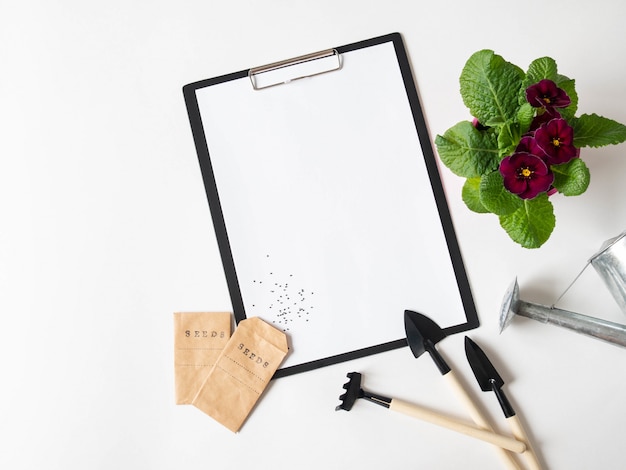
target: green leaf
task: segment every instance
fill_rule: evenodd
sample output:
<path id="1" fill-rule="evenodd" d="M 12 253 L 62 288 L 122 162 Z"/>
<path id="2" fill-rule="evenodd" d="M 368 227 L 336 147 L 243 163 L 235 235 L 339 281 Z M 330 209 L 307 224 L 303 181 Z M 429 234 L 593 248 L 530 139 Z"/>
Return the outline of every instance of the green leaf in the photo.
<path id="1" fill-rule="evenodd" d="M 599 147 L 609 145 L 623 143 L 626 139 L 626 126 L 613 120 L 594 114 L 589 115 L 584 114 L 579 117 L 571 119 L 567 122 L 574 128 L 574 145 L 577 147 Z"/>
<path id="2" fill-rule="evenodd" d="M 535 116 L 535 109 L 528 102 L 524 102 L 520 107 L 518 111 L 516 119 L 520 127 L 519 131 L 521 135 L 525 134 L 529 129 L 533 119 Z"/>
<path id="3" fill-rule="evenodd" d="M 499 157 L 502 158 L 513 153 L 519 143 L 521 136 L 519 125 L 513 122 L 506 122 L 501 128 L 498 137 Z"/>
<path id="4" fill-rule="evenodd" d="M 535 84 L 544 79 L 556 81 L 557 77 L 557 65 L 555 60 L 549 57 L 543 57 L 534 60 L 529 66 L 524 82 L 525 87 Z"/>
<path id="5" fill-rule="evenodd" d="M 470 110 L 471 114 L 479 120 L 484 125 L 493 126 L 503 123 L 514 118 L 517 112 L 518 103 L 517 98 L 524 73 L 519 67 L 506 61 L 491 50 L 482 50 L 473 54 L 465 64 L 460 77 L 461 95 L 465 104 Z"/>
<path id="6" fill-rule="evenodd" d="M 499 165 L 497 138 L 495 130 L 491 129 L 484 131 L 479 131 L 469 121 L 462 121 L 446 131 L 443 136 L 437 135 L 435 141 L 439 155 L 442 161 L 453 173 L 466 178 L 478 177 L 487 172 L 493 171 Z"/>
<path id="7" fill-rule="evenodd" d="M 565 108 L 559 108 L 558 110 L 562 117 L 568 120 L 574 117 L 576 113 L 578 106 L 578 97 L 577 93 L 575 89 L 575 80 L 569 78 L 561 75 L 558 75 L 555 82 L 559 88 L 563 89 L 567 94 L 571 100 L 571 104 Z"/>
<path id="8" fill-rule="evenodd" d="M 481 213 L 486 213 L 491 212 L 485 208 L 480 201 L 479 194 L 479 189 L 481 178 L 476 176 L 475 178 L 469 178 L 466 180 L 462 189 L 462 199 L 470 210 L 474 212 Z"/>
<path id="9" fill-rule="evenodd" d="M 530 85 L 538 82 L 544 79 L 555 81 L 557 76 L 557 65 L 555 60 L 549 57 L 543 57 L 534 60 L 529 66 L 525 81 Z"/>
<path id="10" fill-rule="evenodd" d="M 510 214 L 500 216 L 500 223 L 511 239 L 525 248 L 538 248 L 548 240 L 555 226 L 556 220 L 554 215 L 552 203 L 550 202 L 546 193 L 542 193 L 533 199 L 528 200 L 524 200 L 522 206 L 514 212 Z"/>
<path id="11" fill-rule="evenodd" d="M 585 163 L 579 158 L 574 158 L 569 162 L 564 164 L 551 166 L 551 169 L 554 174 L 555 178 L 553 185 L 559 192 L 566 196 L 574 196 L 582 194 L 587 190 L 590 180 L 590 173 Z"/>
<path id="12" fill-rule="evenodd" d="M 507 215 L 519 209 L 523 205 L 523 200 L 506 189 L 503 184 L 503 178 L 499 171 L 494 171 L 481 177 L 480 186 L 480 191 L 479 195 L 481 204 L 490 212 L 500 215 Z"/>

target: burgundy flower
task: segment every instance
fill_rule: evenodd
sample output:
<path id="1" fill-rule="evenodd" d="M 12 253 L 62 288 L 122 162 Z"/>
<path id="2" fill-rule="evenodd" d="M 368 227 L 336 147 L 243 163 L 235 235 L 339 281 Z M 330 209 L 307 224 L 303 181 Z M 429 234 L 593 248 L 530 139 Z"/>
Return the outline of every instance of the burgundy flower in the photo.
<path id="1" fill-rule="evenodd" d="M 533 119 L 530 126 L 530 131 L 533 132 L 538 129 L 542 125 L 553 119 L 557 118 L 561 118 L 561 114 L 553 108 L 545 108 L 542 112 L 538 113 Z"/>
<path id="2" fill-rule="evenodd" d="M 551 172 L 546 164 L 540 157 L 524 152 L 519 152 L 505 158 L 501 161 L 499 170 L 504 180 L 504 185 L 507 190 L 523 199 L 531 199 L 550 188 L 554 180 L 554 176 Z"/>
<path id="3" fill-rule="evenodd" d="M 552 80 L 544 79 L 537 83 L 528 87 L 526 90 L 526 97 L 529 103 L 534 107 L 552 108 L 561 107 L 567 107 L 572 102 L 565 91 L 558 87 Z"/>
<path id="4" fill-rule="evenodd" d="M 519 143 L 516 148 L 515 153 L 525 152 L 539 157 L 544 159 L 546 156 L 545 152 L 542 149 L 537 143 L 533 135 L 526 135 L 521 138 Z"/>
<path id="5" fill-rule="evenodd" d="M 576 157 L 578 153 L 576 148 L 573 144 L 573 130 L 564 119 L 557 118 L 551 120 L 543 125 L 535 131 L 534 137 L 537 144 L 545 153 L 547 163 L 551 165 L 565 163 Z"/>

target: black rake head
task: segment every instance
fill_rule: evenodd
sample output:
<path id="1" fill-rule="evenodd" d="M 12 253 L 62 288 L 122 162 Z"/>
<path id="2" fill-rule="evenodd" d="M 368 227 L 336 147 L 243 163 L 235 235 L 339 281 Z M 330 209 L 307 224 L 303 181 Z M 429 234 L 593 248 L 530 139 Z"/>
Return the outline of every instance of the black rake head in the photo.
<path id="1" fill-rule="evenodd" d="M 362 397 L 361 380 L 362 377 L 360 373 L 356 372 L 351 372 L 347 374 L 349 381 L 342 387 L 347 391 L 340 396 L 341 403 L 335 409 L 336 411 L 343 410 L 350 411 L 358 398 Z"/>

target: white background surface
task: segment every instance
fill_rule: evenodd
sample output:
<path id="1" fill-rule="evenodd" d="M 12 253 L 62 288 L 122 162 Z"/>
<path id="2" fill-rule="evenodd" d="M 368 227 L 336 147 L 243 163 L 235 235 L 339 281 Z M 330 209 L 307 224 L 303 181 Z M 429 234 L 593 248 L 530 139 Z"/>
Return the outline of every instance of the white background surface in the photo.
<path id="1" fill-rule="evenodd" d="M 396 31 L 404 36 L 432 137 L 468 116 L 458 93 L 458 76 L 467 58 L 477 49 L 490 48 L 524 69 L 535 57 L 555 57 L 562 73 L 576 79 L 580 112 L 593 112 L 625 122 L 626 44 L 623 31 L 626 5 L 621 1 L 485 2 L 337 1 L 124 2 L 115 0 L 102 3 L 73 1 L 0 3 L 0 370 L 0 468 L 21 469 L 380 468 L 502 468 L 490 446 L 360 401 L 350 413 L 334 411 L 347 371 L 360 370 L 369 389 L 426 405 L 457 416 L 467 416 L 428 358 L 413 359 L 407 348 L 274 381 L 239 434 L 234 435 L 192 407 L 173 405 L 172 312 L 231 308 L 181 92 L 186 83 Z M 539 250 L 522 250 L 509 240 L 493 216 L 472 214 L 459 199 L 462 181 L 443 168 L 442 175 L 482 325 L 470 335 L 490 354 L 507 382 L 506 391 L 529 429 L 543 461 L 549 469 L 622 468 L 626 383 L 623 379 L 624 350 L 571 332 L 521 318 L 499 336 L 497 318 L 500 301 L 510 282 L 518 275 L 523 300 L 551 303 L 604 240 L 626 229 L 624 146 L 582 151 L 592 175 L 591 187 L 582 197 L 554 197 L 558 225 L 550 241 Z M 623 322 L 624 317 L 593 270 L 588 270 L 561 306 Z M 479 392 L 464 357 L 462 334 L 441 341 L 439 348 L 503 432 L 508 430 L 493 396 Z"/>

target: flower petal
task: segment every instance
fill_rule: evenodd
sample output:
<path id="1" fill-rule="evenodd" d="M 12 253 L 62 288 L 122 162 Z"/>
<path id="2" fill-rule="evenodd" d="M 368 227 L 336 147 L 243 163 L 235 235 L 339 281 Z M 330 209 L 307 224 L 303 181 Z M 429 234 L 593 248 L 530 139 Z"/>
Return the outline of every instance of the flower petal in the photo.
<path id="1" fill-rule="evenodd" d="M 532 182 L 528 184 L 527 190 L 523 193 L 519 194 L 519 196 L 525 199 L 531 199 L 535 197 L 539 194 L 549 190 L 551 186 L 554 181 L 554 175 L 549 171 L 546 175 L 540 175 L 535 172 L 535 177 L 531 180 Z"/>
<path id="2" fill-rule="evenodd" d="M 504 178 L 504 187 L 510 192 L 514 194 L 518 195 L 522 194 L 528 190 L 528 183 L 526 180 L 513 177 Z"/>
<path id="3" fill-rule="evenodd" d="M 516 153 L 521 152 L 525 152 L 539 157 L 543 159 L 546 155 L 542 148 L 538 145 L 533 135 L 526 135 L 521 138 L 519 143 L 516 149 Z"/>

